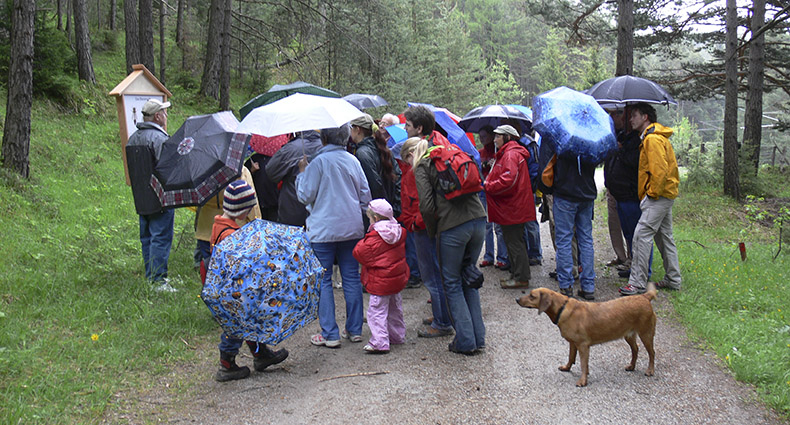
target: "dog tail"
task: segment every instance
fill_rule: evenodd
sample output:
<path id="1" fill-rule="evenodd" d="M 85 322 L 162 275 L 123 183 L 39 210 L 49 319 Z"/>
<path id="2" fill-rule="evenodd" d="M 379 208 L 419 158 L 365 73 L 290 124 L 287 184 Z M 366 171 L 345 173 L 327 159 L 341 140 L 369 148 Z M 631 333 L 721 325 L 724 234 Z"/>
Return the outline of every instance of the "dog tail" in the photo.
<path id="1" fill-rule="evenodd" d="M 647 289 L 647 291 L 643 294 L 642 295 L 650 301 L 651 301 L 657 297 L 657 290 L 653 282 L 648 282 Z"/>

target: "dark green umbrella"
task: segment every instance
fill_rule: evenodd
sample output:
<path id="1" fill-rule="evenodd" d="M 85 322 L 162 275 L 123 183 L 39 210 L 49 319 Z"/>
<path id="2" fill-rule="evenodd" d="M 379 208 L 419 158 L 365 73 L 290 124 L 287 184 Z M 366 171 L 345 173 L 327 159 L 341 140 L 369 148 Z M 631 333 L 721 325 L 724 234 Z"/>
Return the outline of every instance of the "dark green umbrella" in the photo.
<path id="1" fill-rule="evenodd" d="M 240 114 L 242 119 L 254 109 L 261 106 L 268 104 L 296 93 L 301 93 L 336 98 L 341 98 L 340 94 L 328 89 L 324 88 L 300 81 L 285 85 L 274 85 L 268 91 L 257 96 L 240 108 Z"/>

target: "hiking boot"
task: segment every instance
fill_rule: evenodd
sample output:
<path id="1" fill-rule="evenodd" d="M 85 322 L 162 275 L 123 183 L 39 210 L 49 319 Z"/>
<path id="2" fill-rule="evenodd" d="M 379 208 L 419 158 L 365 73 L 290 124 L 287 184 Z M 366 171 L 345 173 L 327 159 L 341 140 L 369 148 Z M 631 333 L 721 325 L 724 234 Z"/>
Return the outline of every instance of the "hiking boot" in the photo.
<path id="1" fill-rule="evenodd" d="M 517 281 L 514 279 L 507 279 L 500 282 L 500 287 L 504 289 L 512 289 L 529 288 L 529 281 Z"/>
<path id="2" fill-rule="evenodd" d="M 620 265 L 624 263 L 624 261 L 618 258 L 616 258 L 606 263 L 606 267 L 612 267 Z"/>
<path id="3" fill-rule="evenodd" d="M 219 382 L 224 382 L 234 380 L 244 379 L 250 375 L 250 370 L 247 366 L 239 367 L 235 362 L 235 355 L 220 351 L 220 367 L 215 376 L 215 380 Z"/>
<path id="4" fill-rule="evenodd" d="M 573 298 L 573 289 L 572 287 L 568 287 L 566 288 L 560 288 L 559 292 L 563 295 L 564 295 L 570 298 Z"/>
<path id="5" fill-rule="evenodd" d="M 666 280 L 662 279 L 661 281 L 654 282 L 654 284 L 657 289 L 675 290 L 679 290 L 682 289 L 678 286 L 673 285 L 669 284 Z"/>
<path id="6" fill-rule="evenodd" d="M 577 291 L 577 295 L 581 298 L 587 301 L 593 301 L 595 300 L 594 291 L 592 292 L 587 292 L 580 289 Z"/>
<path id="7" fill-rule="evenodd" d="M 448 344 L 448 350 L 451 352 L 461 354 L 468 356 L 471 356 L 475 354 L 475 350 L 469 351 L 462 351 L 457 349 L 454 342 L 452 342 Z"/>
<path id="8" fill-rule="evenodd" d="M 441 330 L 430 327 L 423 329 L 418 329 L 418 337 L 427 338 L 434 338 L 448 336 L 453 335 L 453 330 L 449 329 Z"/>
<path id="9" fill-rule="evenodd" d="M 430 326 L 431 325 L 433 321 L 433 317 L 429 317 L 422 320 L 422 324 L 428 326 Z"/>
<path id="10" fill-rule="evenodd" d="M 629 278 L 631 273 L 630 269 L 626 270 L 622 270 L 618 271 L 618 276 L 622 278 Z"/>
<path id="11" fill-rule="evenodd" d="M 645 293 L 647 289 L 643 288 L 636 287 L 630 284 L 628 284 L 624 286 L 619 288 L 620 295 L 627 296 L 641 294 Z"/>
<path id="12" fill-rule="evenodd" d="M 282 349 L 275 351 L 271 350 L 267 345 L 254 342 L 247 341 L 247 344 L 254 358 L 254 369 L 259 372 L 263 372 L 268 367 L 272 365 L 277 364 L 283 361 L 288 357 L 289 353 L 286 349 Z"/>
<path id="13" fill-rule="evenodd" d="M 536 258 L 532 258 L 528 260 L 531 267 L 532 266 L 542 265 L 542 259 Z"/>

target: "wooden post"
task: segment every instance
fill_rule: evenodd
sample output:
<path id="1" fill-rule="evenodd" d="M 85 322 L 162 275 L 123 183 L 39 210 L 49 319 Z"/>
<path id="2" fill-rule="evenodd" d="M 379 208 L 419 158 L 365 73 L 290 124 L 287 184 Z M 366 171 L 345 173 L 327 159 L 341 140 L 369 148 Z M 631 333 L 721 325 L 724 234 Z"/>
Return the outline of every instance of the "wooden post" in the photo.
<path id="1" fill-rule="evenodd" d="M 172 97 L 172 93 L 142 64 L 132 65 L 133 71 L 108 94 L 116 97 L 116 105 L 118 114 L 121 146 L 121 150 L 125 174 L 126 184 L 130 184 L 125 148 L 129 138 L 137 129 L 135 124 L 142 120 L 141 108 L 148 99 L 155 98 L 164 102 Z"/>

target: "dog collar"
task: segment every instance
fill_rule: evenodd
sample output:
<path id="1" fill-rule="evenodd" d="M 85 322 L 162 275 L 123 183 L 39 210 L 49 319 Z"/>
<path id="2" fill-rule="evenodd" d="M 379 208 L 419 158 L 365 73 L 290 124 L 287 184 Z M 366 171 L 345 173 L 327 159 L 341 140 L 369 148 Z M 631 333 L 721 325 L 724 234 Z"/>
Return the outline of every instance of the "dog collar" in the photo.
<path id="1" fill-rule="evenodd" d="M 565 302 L 560 308 L 557 313 L 555 320 L 553 320 L 554 325 L 558 324 L 559 321 L 562 313 L 567 304 L 570 299 L 569 297 Z"/>

